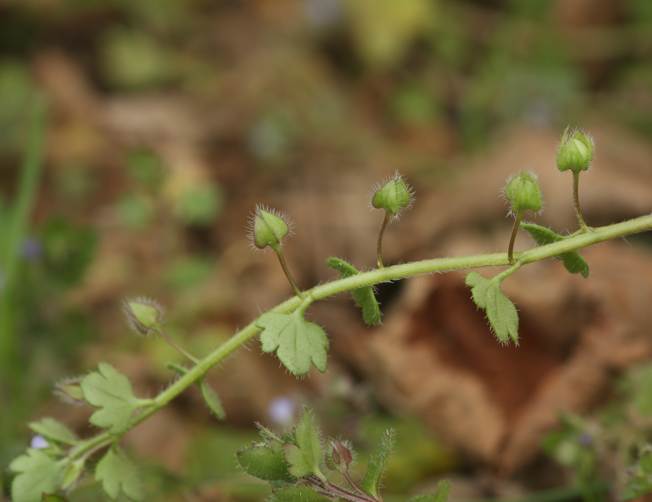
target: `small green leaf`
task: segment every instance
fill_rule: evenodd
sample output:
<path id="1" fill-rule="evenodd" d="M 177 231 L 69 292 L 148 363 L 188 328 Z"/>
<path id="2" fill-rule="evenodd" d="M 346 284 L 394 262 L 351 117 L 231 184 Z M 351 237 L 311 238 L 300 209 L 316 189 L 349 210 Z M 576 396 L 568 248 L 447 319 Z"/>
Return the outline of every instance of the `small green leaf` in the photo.
<path id="1" fill-rule="evenodd" d="M 380 485 L 387 460 L 393 449 L 395 441 L 395 434 L 393 429 L 388 429 L 383 435 L 377 448 L 370 458 L 366 473 L 361 485 L 364 491 L 373 497 L 378 497 L 379 493 Z"/>
<path id="2" fill-rule="evenodd" d="M 532 223 L 526 222 L 522 222 L 521 227 L 529 233 L 538 245 L 544 245 L 564 240 L 565 237 L 546 227 Z M 582 257 L 578 252 L 572 251 L 560 254 L 557 258 L 561 260 L 567 270 L 571 273 L 580 273 L 584 278 L 588 277 L 590 272 L 588 263 Z"/>
<path id="3" fill-rule="evenodd" d="M 129 499 L 137 501 L 143 499 L 143 489 L 137 466 L 117 447 L 111 447 L 97 465 L 95 472 L 95 477 L 98 482 L 101 482 L 104 490 L 111 499 L 115 500 L 122 491 Z"/>
<path id="4" fill-rule="evenodd" d="M 220 420 L 226 420 L 226 413 L 223 406 L 221 401 L 218 395 L 215 391 L 205 379 L 202 379 L 199 383 L 200 388 L 202 396 L 205 402 L 212 413 Z"/>
<path id="5" fill-rule="evenodd" d="M 351 293 L 357 306 L 362 310 L 363 320 L 367 325 L 372 326 L 381 324 L 382 318 L 382 314 L 372 286 L 355 289 Z M 329 257 L 326 264 L 340 273 L 343 278 L 351 277 L 360 273 L 355 267 L 344 260 L 336 257 Z"/>
<path id="6" fill-rule="evenodd" d="M 285 446 L 285 457 L 290 467 L 289 471 L 294 477 L 299 478 L 314 474 L 323 479 L 324 477 L 320 469 L 320 465 L 322 460 L 322 447 L 319 427 L 316 424 L 312 411 L 308 409 L 304 409 L 304 414 L 294 430 L 294 438 L 297 445 L 289 444 Z"/>
<path id="7" fill-rule="evenodd" d="M 304 486 L 288 486 L 275 491 L 270 498 L 270 502 L 329 502 L 330 499 L 320 495 L 308 487 Z"/>
<path id="8" fill-rule="evenodd" d="M 408 502 L 447 502 L 449 495 L 450 487 L 450 483 L 447 481 L 440 481 L 437 485 L 435 492 L 433 494 L 425 495 L 421 495 L 410 498 Z"/>
<path id="9" fill-rule="evenodd" d="M 285 458 L 283 450 L 279 447 L 272 447 L 259 445 L 255 445 L 239 451 L 237 457 L 240 466 L 250 475 L 263 480 L 272 481 L 282 481 L 291 482 L 293 479 L 289 472 L 289 465 Z"/>
<path id="10" fill-rule="evenodd" d="M 9 469 L 18 474 L 13 480 L 11 492 L 13 502 L 40 502 L 44 494 L 51 494 L 58 491 L 62 483 L 64 466 L 40 450 L 29 449 L 27 453 L 18 457 L 10 464 Z"/>
<path id="11" fill-rule="evenodd" d="M 99 427 L 106 428 L 113 433 L 118 433 L 126 428 L 134 410 L 140 406 L 139 399 L 134 396 L 130 382 L 127 377 L 116 370 L 110 365 L 106 363 L 100 363 L 98 367 L 99 371 L 91 373 L 82 379 L 81 386 L 85 401 L 98 408 L 90 418 L 90 422 Z"/>
<path id="12" fill-rule="evenodd" d="M 512 302 L 505 296 L 500 287 L 500 281 L 493 279 L 487 279 L 475 272 L 470 272 L 466 278 L 466 284 L 472 288 L 472 297 L 475 304 L 481 309 L 485 310 L 486 315 L 492 330 L 501 343 L 506 344 L 511 340 L 518 346 L 518 328 L 519 320 L 516 308 Z"/>
<path id="13" fill-rule="evenodd" d="M 325 371 L 327 363 L 327 351 L 329 344 L 326 334 L 322 328 L 316 324 L 306 321 L 298 310 L 291 314 L 269 313 L 262 315 L 257 322 L 257 326 L 263 330 L 261 335 L 262 351 L 269 353 L 275 351 L 280 360 L 289 371 L 296 376 L 300 376 L 309 372 L 311 361 L 321 372 Z"/>
<path id="14" fill-rule="evenodd" d="M 46 417 L 36 422 L 32 422 L 28 425 L 34 432 L 52 441 L 69 445 L 74 445 L 79 441 L 78 437 L 62 423 L 50 417 Z"/>

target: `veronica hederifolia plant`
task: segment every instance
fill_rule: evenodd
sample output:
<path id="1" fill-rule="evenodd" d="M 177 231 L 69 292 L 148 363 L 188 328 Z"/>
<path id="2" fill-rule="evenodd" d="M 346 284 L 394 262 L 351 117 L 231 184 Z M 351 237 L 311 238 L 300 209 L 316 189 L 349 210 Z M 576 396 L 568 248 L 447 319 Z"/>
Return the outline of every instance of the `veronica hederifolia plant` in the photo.
<path id="1" fill-rule="evenodd" d="M 515 221 L 508 252 L 456 257 L 441 257 L 387 266 L 382 261 L 382 240 L 387 224 L 413 203 L 412 190 L 399 174 L 375 188 L 371 205 L 385 212 L 376 247 L 376 269 L 362 271 L 340 258 L 329 258 L 327 264 L 339 273 L 340 278 L 301 291 L 291 273 L 283 253 L 283 242 L 290 232 L 290 226 L 285 216 L 258 205 L 251 221 L 252 246 L 260 249 L 271 248 L 276 255 L 295 295 L 263 313 L 208 354 L 201 356 L 192 355 L 166 333 L 163 311 L 155 301 L 139 298 L 125 301 L 124 308 L 129 323 L 138 334 L 159 338 L 173 346 L 182 356 L 186 363 L 169 362 L 168 367 L 176 374 L 169 385 L 154 397 L 143 397 L 125 375 L 108 363 L 100 363 L 97 369 L 83 376 L 63 380 L 56 385 L 55 392 L 70 403 L 86 405 L 91 409 L 89 422 L 100 431 L 84 439 L 54 419 L 46 418 L 29 424 L 36 435 L 31 446 L 8 466 L 14 475 L 11 491 L 13 502 L 40 502 L 44 495 L 59 496 L 73 490 L 83 477 L 94 477 L 110 499 L 150 500 L 136 473 L 136 466 L 120 443 L 126 433 L 145 421 L 190 387 L 197 385 L 210 411 L 219 418 L 224 418 L 224 409 L 217 394 L 205 380 L 207 372 L 252 340 L 259 336 L 263 352 L 274 353 L 287 370 L 297 376 L 304 376 L 314 367 L 321 371 L 326 369 L 329 340 L 323 328 L 307 320 L 306 313 L 312 303 L 343 293 L 350 293 L 361 310 L 363 319 L 369 325 L 378 325 L 383 317 L 373 289 L 376 284 L 404 279 L 424 274 L 491 267 L 504 267 L 491 278 L 473 271 L 465 278 L 473 301 L 486 315 L 490 327 L 500 343 L 519 343 L 518 313 L 514 303 L 502 292 L 501 283 L 522 267 L 548 258 L 559 258 L 569 272 L 589 276 L 589 267 L 579 253 L 582 248 L 604 241 L 652 230 L 652 214 L 605 226 L 590 229 L 584 222 L 577 197 L 573 200 L 580 228 L 569 235 L 563 235 L 547 227 L 523 221 L 524 214 L 540 212 L 543 198 L 535 176 L 530 173 L 519 173 L 508 181 L 504 193 Z M 311 413 L 307 411 L 292 433 L 279 436 L 261 427 L 261 442 L 243 451 L 237 458 L 243 468 L 252 475 L 271 482 L 275 499 L 283 502 L 337 499 L 364 502 L 381 501 L 380 479 L 393 439 L 391 433 L 379 444 L 363 478 L 356 480 L 349 469 L 356 459 L 348 443 L 324 440 Z M 577 191 L 577 175 L 588 168 L 593 156 L 593 143 L 585 133 L 566 131 L 558 153 L 557 168 L 574 172 L 574 195 Z M 536 247 L 517 253 L 513 252 L 514 238 L 521 227 L 535 239 Z M 422 502 L 445 500 L 443 489 L 435 494 L 413 499 Z M 338 474 L 345 484 L 333 480 L 331 473 Z"/>

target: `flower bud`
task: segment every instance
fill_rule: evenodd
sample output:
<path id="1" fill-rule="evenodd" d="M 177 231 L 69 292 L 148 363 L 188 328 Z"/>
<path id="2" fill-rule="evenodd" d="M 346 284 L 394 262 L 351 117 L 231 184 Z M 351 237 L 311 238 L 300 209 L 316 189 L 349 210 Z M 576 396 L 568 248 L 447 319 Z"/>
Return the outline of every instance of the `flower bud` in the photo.
<path id="1" fill-rule="evenodd" d="M 528 210 L 536 212 L 542 208 L 542 196 L 536 175 L 524 171 L 509 178 L 505 187 L 504 194 L 511 206 L 511 210 L 515 214 Z"/>
<path id="2" fill-rule="evenodd" d="M 139 334 L 144 335 L 148 335 L 154 332 L 159 328 L 163 318 L 163 309 L 158 303 L 151 299 L 141 297 L 130 300 L 123 301 L 123 310 L 129 324 L 132 329 Z"/>
<path id="3" fill-rule="evenodd" d="M 289 225 L 281 215 L 276 211 L 259 205 L 256 209 L 251 221 L 250 235 L 253 243 L 257 248 L 262 249 L 268 246 L 275 248 L 280 246 L 282 240 L 289 232 Z"/>
<path id="4" fill-rule="evenodd" d="M 332 449 L 331 452 L 332 459 L 335 465 L 338 467 L 341 465 L 347 470 L 353 461 L 353 454 L 348 443 L 337 440 L 331 442 Z"/>
<path id="5" fill-rule="evenodd" d="M 588 169 L 593 158 L 594 150 L 594 145 L 593 138 L 579 129 L 572 129 L 567 127 L 563 135 L 558 149 L 556 158 L 557 166 L 560 171 L 570 170 L 576 173 Z"/>
<path id="6" fill-rule="evenodd" d="M 66 378 L 56 383 L 53 392 L 57 397 L 67 404 L 80 405 L 85 402 L 82 390 L 80 384 L 83 377 L 72 377 L 70 378 Z"/>
<path id="7" fill-rule="evenodd" d="M 397 216 L 402 210 L 410 207 L 413 201 L 414 197 L 413 189 L 406 183 L 400 174 L 396 173 L 392 178 L 376 187 L 372 199 L 372 205 L 374 208 L 383 209 L 392 216 Z"/>

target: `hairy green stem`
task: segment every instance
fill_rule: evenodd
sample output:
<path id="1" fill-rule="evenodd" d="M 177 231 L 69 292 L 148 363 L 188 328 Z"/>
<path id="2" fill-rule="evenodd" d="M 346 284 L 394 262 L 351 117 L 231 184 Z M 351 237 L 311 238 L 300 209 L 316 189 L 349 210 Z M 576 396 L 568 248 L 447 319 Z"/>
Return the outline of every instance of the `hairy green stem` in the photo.
<path id="1" fill-rule="evenodd" d="M 323 299 L 359 288 L 426 274 L 495 266 L 510 266 L 507 253 L 499 253 L 458 257 L 428 259 L 373 270 L 316 286 L 304 293 L 309 300 L 295 296 L 272 308 L 267 312 L 290 313 L 306 303 Z M 162 408 L 205 375 L 210 369 L 223 361 L 234 352 L 257 336 L 260 331 L 254 320 L 198 362 L 152 400 L 152 404 L 142 409 L 141 413 L 134 417 L 126 430 L 116 435 L 103 432 L 79 444 L 70 450 L 69 457 L 79 458 L 100 447 L 109 445 Z M 619 223 L 593 229 L 589 232 L 576 235 L 557 242 L 529 249 L 516 255 L 517 262 L 504 272 L 510 274 L 523 265 L 555 257 L 566 252 L 579 250 L 597 243 L 634 234 L 652 230 L 652 214 Z"/>
<path id="2" fill-rule="evenodd" d="M 513 254 L 515 241 L 523 216 L 523 211 L 518 211 L 515 216 L 512 230 L 509 243 L 508 250 L 508 261 L 513 264 Z"/>
<path id="3" fill-rule="evenodd" d="M 589 228 L 585 221 L 581 207 L 579 199 L 579 186 L 580 172 L 573 172 L 573 201 L 576 214 L 581 231 L 588 231 Z"/>
<path id="4" fill-rule="evenodd" d="M 384 267 L 383 260 L 383 249 L 382 251 L 384 234 L 390 219 L 390 212 L 385 211 L 384 217 L 379 231 L 377 242 L 377 266 L 380 270 Z"/>
<path id="5" fill-rule="evenodd" d="M 290 270 L 285 257 L 282 247 L 279 245 L 275 246 L 271 246 L 277 256 L 280 264 L 285 275 L 293 291 L 297 297 L 303 297 L 303 294 L 299 288 Z"/>

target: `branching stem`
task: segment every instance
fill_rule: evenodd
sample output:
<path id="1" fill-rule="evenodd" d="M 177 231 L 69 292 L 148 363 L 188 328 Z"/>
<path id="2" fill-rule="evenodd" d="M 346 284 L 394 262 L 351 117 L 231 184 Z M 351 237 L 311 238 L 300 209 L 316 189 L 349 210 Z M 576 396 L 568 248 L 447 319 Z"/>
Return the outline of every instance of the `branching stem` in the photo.
<path id="1" fill-rule="evenodd" d="M 518 233 L 523 216 L 523 211 L 518 211 L 515 216 L 512 230 L 509 243 L 508 250 L 508 259 L 509 263 L 513 263 L 513 254 L 516 237 Z"/>
<path id="2" fill-rule="evenodd" d="M 260 331 L 254 320 L 222 344 L 200 360 L 152 400 L 150 405 L 143 407 L 140 413 L 134 416 L 128 426 L 117 435 L 104 431 L 78 444 L 69 451 L 68 456 L 71 460 L 83 457 L 89 453 L 120 440 L 123 435 L 164 407 L 188 388 L 204 377 L 209 370 L 223 361 L 258 335 Z M 496 266 L 509 266 L 510 262 L 506 253 L 489 254 L 458 257 L 428 259 L 396 265 L 361 273 L 347 278 L 336 280 L 313 287 L 305 293 L 313 301 L 319 300 L 367 286 L 432 273 Z M 512 273 L 517 267 L 555 257 L 566 252 L 579 250 L 597 243 L 647 231 L 652 231 L 652 214 L 618 223 L 593 229 L 589 232 L 581 233 L 557 242 L 532 248 L 519 254 L 517 263 L 505 271 Z M 303 297 L 295 296 L 272 308 L 267 312 L 290 313 L 306 302 Z"/>
<path id="3" fill-rule="evenodd" d="M 277 256 L 280 264 L 285 275 L 293 291 L 297 297 L 303 297 L 303 294 L 299 288 L 290 270 L 285 257 L 282 247 L 280 245 L 272 247 Z"/>
<path id="4" fill-rule="evenodd" d="M 586 223 L 584 218 L 579 199 L 579 186 L 580 172 L 573 172 L 573 201 L 576 214 L 581 231 L 586 231 L 591 230 Z"/>
<path id="5" fill-rule="evenodd" d="M 379 269 L 384 267 L 383 260 L 383 252 L 382 250 L 384 234 L 389 222 L 391 217 L 389 212 L 385 211 L 384 217 L 379 231 L 377 243 L 377 266 Z"/>
<path id="6" fill-rule="evenodd" d="M 197 364 L 199 360 L 194 356 L 184 349 L 178 344 L 174 341 L 168 333 L 161 329 L 157 329 L 156 333 L 157 332 L 166 343 L 182 355 L 194 363 Z"/>

